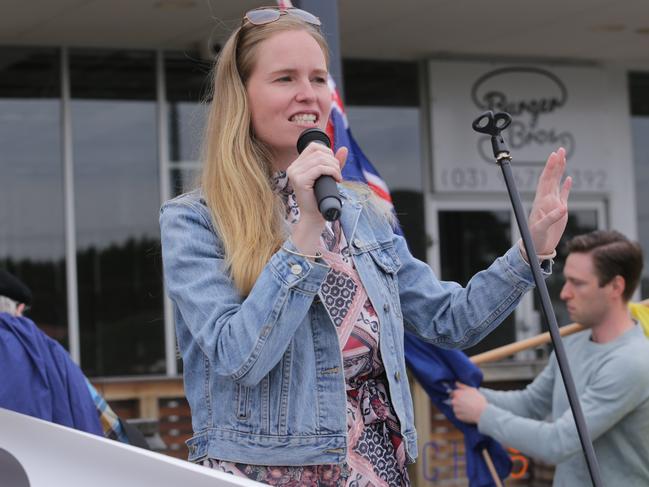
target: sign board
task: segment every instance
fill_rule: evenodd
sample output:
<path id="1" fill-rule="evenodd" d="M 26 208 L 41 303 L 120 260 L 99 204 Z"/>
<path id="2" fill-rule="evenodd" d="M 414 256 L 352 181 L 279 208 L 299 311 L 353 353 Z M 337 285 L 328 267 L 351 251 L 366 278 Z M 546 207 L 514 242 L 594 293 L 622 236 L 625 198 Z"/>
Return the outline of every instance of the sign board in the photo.
<path id="1" fill-rule="evenodd" d="M 499 192 L 505 189 L 501 171 L 494 163 L 489 137 L 473 132 L 471 122 L 485 110 L 509 112 L 513 118 L 512 124 L 503 134 L 513 156 L 513 166 L 519 192 L 534 191 L 538 177 L 549 154 L 561 146 L 566 149 L 568 158 L 568 172 L 573 178 L 573 192 L 604 192 L 610 190 L 609 171 L 614 170 L 614 149 L 607 135 L 607 105 L 602 101 L 608 99 L 606 73 L 599 68 L 537 65 L 521 65 L 431 61 L 430 66 L 432 134 L 434 177 L 434 189 L 439 192 Z"/>
<path id="2" fill-rule="evenodd" d="M 156 453 L 0 408 L 0 486 L 11 479 L 11 487 L 116 487 L 140 487 L 144 486 L 167 487 L 189 486 L 194 487 L 254 487 L 262 484 Z"/>

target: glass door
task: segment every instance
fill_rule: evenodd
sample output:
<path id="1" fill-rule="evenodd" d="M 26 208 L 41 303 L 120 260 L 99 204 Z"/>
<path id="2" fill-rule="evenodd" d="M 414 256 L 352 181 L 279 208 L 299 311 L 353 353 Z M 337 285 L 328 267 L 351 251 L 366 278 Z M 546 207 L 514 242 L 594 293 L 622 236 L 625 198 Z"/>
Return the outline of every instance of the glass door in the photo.
<path id="1" fill-rule="evenodd" d="M 482 202 L 435 202 L 436 210 L 431 214 L 435 215 L 433 224 L 436 228 L 433 232 L 433 257 L 436 263 L 433 267 L 442 280 L 456 281 L 465 286 L 474 274 L 486 268 L 497 258 L 510 248 L 512 241 L 512 214 L 505 204 L 484 201 Z M 514 341 L 516 334 L 514 314 L 509 316 L 501 325 L 478 344 L 464 351 L 470 356 Z"/>

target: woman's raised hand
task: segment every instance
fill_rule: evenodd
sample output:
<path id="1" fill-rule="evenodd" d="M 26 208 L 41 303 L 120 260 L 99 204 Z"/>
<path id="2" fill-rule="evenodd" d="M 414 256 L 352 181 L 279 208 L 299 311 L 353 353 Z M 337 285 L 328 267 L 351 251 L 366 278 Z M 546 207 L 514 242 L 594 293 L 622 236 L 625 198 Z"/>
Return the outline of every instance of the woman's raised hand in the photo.
<path id="1" fill-rule="evenodd" d="M 572 178 L 568 177 L 562 182 L 566 166 L 566 156 L 564 147 L 550 154 L 538 182 L 535 197 L 528 221 L 536 252 L 540 255 L 549 255 L 553 253 L 561 238 L 567 224 L 568 212 L 567 202 L 572 182 Z"/>

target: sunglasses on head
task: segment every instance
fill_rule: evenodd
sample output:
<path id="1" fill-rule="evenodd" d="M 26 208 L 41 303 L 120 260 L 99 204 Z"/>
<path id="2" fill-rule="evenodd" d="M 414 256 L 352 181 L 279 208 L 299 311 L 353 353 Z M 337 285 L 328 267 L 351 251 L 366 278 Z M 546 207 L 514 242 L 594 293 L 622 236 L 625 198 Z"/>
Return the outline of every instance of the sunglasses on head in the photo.
<path id="1" fill-rule="evenodd" d="M 314 15 L 302 9 L 292 7 L 288 8 L 272 7 L 260 7 L 249 11 L 245 14 L 244 19 L 256 26 L 268 24 L 277 21 L 283 15 L 292 15 L 305 22 L 315 26 L 321 26 L 320 19 Z"/>

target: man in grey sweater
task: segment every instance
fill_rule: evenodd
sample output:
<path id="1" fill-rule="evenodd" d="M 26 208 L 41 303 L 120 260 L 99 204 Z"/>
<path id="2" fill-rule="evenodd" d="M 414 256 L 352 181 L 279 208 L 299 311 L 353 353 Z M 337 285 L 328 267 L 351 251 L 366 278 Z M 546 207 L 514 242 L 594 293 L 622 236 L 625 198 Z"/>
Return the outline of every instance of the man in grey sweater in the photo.
<path id="1" fill-rule="evenodd" d="M 592 437 L 605 486 L 649 487 L 649 343 L 641 328 L 631 317 L 627 305 L 638 283 L 642 268 L 642 253 L 640 246 L 617 232 L 597 231 L 571 239 L 564 272 L 565 282 L 561 295 L 573 320 L 582 324 L 588 329 L 565 339 L 565 346 L 588 428 Z M 457 418 L 469 423 L 476 423 L 481 432 L 532 457 L 557 465 L 553 486 L 590 486 L 591 482 L 556 359 L 553 353 L 546 368 L 528 387 L 519 391 L 498 391 L 482 388 L 478 390 L 460 384 L 452 394 L 452 403 Z"/>

